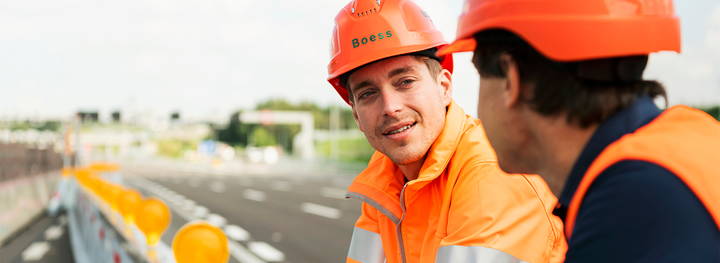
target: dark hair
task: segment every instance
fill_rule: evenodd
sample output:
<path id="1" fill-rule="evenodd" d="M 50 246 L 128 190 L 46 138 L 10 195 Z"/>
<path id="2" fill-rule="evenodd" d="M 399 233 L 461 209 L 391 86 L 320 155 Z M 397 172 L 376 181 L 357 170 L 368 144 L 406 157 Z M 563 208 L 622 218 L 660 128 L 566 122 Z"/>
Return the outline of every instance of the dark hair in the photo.
<path id="1" fill-rule="evenodd" d="M 348 85 L 349 77 L 356 71 L 360 69 L 369 64 L 391 58 L 405 55 L 409 55 L 414 57 L 419 61 L 424 63 L 428 69 L 431 75 L 437 75 L 441 73 L 442 67 L 440 63 L 440 59 L 434 55 L 438 49 L 432 48 L 421 51 L 413 53 L 393 56 L 372 62 L 356 68 L 346 73 L 342 74 L 339 78 L 340 85 L 346 89 L 348 93 L 348 100 L 353 102 L 353 96 L 352 91 Z"/>
<path id="2" fill-rule="evenodd" d="M 481 77 L 506 77 L 508 65 L 499 60 L 502 54 L 510 55 L 517 66 L 521 81 L 525 88 L 521 91 L 520 99 L 538 113 L 547 116 L 567 113 L 566 122 L 585 128 L 593 124 L 603 122 L 616 113 L 632 104 L 639 97 L 648 96 L 652 98 L 663 97 L 667 103 L 665 88 L 659 82 L 643 80 L 642 75 L 648 60 L 648 55 L 619 57 L 566 62 L 555 61 L 541 54 L 520 37 L 508 31 L 499 29 L 480 32 L 474 36 L 477 43 L 473 58 L 473 62 Z"/>

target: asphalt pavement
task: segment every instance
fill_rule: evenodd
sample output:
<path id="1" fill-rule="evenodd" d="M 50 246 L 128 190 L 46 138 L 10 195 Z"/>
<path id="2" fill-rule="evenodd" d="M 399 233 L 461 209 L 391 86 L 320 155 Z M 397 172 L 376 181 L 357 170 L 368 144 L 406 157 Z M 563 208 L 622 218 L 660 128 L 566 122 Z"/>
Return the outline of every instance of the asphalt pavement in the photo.
<path id="1" fill-rule="evenodd" d="M 230 263 L 331 263 L 345 261 L 354 223 L 360 213 L 360 204 L 358 200 L 344 198 L 346 190 L 356 172 L 318 165 L 310 165 L 295 161 L 285 162 L 275 165 L 247 165 L 240 163 L 230 164 L 221 168 L 176 161 L 149 161 L 124 163 L 122 172 L 126 185 L 139 190 L 147 197 L 153 196 L 164 200 L 172 210 L 172 222 L 161 241 L 170 247 L 175 233 L 186 223 L 197 220 L 203 220 L 222 228 L 230 240 Z M 75 261 L 71 251 L 66 218 L 42 215 L 29 224 L 25 229 L 0 248 L 0 262 L 20 263 L 27 262 L 69 263 Z"/>
<path id="2" fill-rule="evenodd" d="M 147 166 L 131 166 L 123 172 L 128 183 L 144 191 L 145 195 L 156 196 L 166 201 L 174 213 L 173 225 L 163 238 L 167 244 L 171 244 L 171 237 L 179 226 L 192 220 L 205 220 L 222 227 L 233 242 L 232 260 L 236 262 L 260 262 L 317 263 L 344 262 L 355 221 L 360 213 L 360 201 L 344 198 L 345 191 L 353 176 L 331 173 L 300 171 L 294 173 L 288 170 L 277 172 L 271 166 L 261 173 L 247 173 L 240 169 L 230 172 L 217 173 L 200 169 L 182 170 L 175 167 Z"/>
<path id="3" fill-rule="evenodd" d="M 33 262 L 56 263 L 68 263 L 75 262 L 70 247 L 69 235 L 67 233 L 67 218 L 63 215 L 52 217 L 46 214 L 42 214 L 29 223 L 27 227 L 11 238 L 0 248 L 0 262 L 16 263 Z"/>

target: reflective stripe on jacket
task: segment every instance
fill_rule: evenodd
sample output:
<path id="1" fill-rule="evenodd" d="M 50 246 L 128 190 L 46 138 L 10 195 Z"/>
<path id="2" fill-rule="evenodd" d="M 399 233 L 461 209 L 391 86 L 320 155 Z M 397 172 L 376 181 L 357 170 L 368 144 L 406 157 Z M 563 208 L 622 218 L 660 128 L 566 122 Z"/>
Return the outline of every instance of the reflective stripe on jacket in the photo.
<path id="1" fill-rule="evenodd" d="M 654 120 L 648 124 L 610 144 L 593 162 L 580 183 L 569 205 L 566 220 L 565 234 L 570 239 L 582 201 L 593 182 L 604 170 L 616 163 L 626 160 L 634 160 L 645 161 L 656 164 L 672 172 L 686 184 L 706 208 L 718 226 L 720 225 L 720 178 L 717 165 L 720 161 L 718 150 L 720 146 L 720 124 L 710 116 L 701 111 L 684 106 L 676 106 L 665 111 Z"/>
<path id="2" fill-rule="evenodd" d="M 507 175 L 499 169 L 494 152 L 488 142 L 479 121 L 464 114 L 461 108 L 453 103 L 449 106 L 443 130 L 430 149 L 417 179 L 405 184 L 403 174 L 389 158 L 377 152 L 372 157 L 366 169 L 356 177 L 349 189 L 348 196 L 362 200 L 362 213 L 356 224 L 346 262 L 379 263 L 383 262 L 394 263 L 434 262 L 443 263 L 486 262 L 562 262 L 566 248 L 560 219 L 550 213 L 557 200 L 542 179 L 534 175 Z"/>

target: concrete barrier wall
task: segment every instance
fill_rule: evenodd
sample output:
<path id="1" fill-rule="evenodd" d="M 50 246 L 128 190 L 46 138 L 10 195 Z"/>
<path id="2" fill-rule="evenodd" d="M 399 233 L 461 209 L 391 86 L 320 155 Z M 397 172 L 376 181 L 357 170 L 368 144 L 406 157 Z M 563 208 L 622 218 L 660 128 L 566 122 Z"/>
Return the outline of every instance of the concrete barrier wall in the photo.
<path id="1" fill-rule="evenodd" d="M 57 182 L 60 177 L 59 171 L 30 176 L 20 177 L 0 182 L 0 244 L 2 244 L 15 233 L 31 222 L 32 219 L 44 212 L 44 210 L 49 200 L 55 191 Z"/>
<path id="2" fill-rule="evenodd" d="M 49 200 L 55 192 L 56 186 L 59 179 L 62 166 L 62 157 L 49 143 L 43 144 L 32 144 L 7 141 L 0 135 L 0 244 L 2 244 L 16 232 L 20 230 L 34 218 L 43 212 Z"/>

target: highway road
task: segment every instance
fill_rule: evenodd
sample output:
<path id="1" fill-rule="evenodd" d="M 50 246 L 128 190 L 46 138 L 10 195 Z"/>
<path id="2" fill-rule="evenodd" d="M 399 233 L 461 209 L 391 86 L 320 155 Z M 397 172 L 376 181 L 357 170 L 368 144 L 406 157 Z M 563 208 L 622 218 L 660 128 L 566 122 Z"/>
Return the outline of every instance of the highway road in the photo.
<path id="1" fill-rule="evenodd" d="M 206 220 L 223 228 L 232 242 L 231 247 L 233 262 L 262 262 L 317 263 L 344 262 L 352 232 L 354 222 L 360 214 L 360 201 L 344 198 L 345 190 L 352 180 L 352 174 L 331 172 L 299 166 L 294 169 L 286 165 L 268 166 L 261 169 L 255 167 L 245 170 L 242 166 L 220 172 L 204 169 L 192 169 L 157 164 L 153 165 L 125 165 L 123 172 L 128 184 L 142 190 L 145 195 L 156 196 L 166 201 L 174 213 L 173 225 L 163 239 L 167 244 L 171 244 L 171 238 L 177 228 L 186 222 L 194 220 Z"/>
<path id="2" fill-rule="evenodd" d="M 137 160 L 121 163 L 124 182 L 127 186 L 140 190 L 145 197 L 157 197 L 165 201 L 172 210 L 172 223 L 162 237 L 164 244 L 171 245 L 173 236 L 184 224 L 196 220 L 204 220 L 221 227 L 230 240 L 230 263 L 333 263 L 345 261 L 354 223 L 360 213 L 360 201 L 344 197 L 346 189 L 359 169 L 348 170 L 316 163 L 308 163 L 296 160 L 285 160 L 275 165 L 251 164 L 240 162 L 229 163 L 219 166 L 206 163 L 196 163 L 164 160 Z M 68 236 L 67 219 L 62 216 L 54 218 L 44 215 L 34 221 L 21 233 L 0 248 L 0 262 L 12 262 L 16 263 L 33 262 L 70 263 L 74 261 Z"/>

